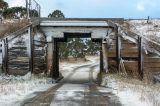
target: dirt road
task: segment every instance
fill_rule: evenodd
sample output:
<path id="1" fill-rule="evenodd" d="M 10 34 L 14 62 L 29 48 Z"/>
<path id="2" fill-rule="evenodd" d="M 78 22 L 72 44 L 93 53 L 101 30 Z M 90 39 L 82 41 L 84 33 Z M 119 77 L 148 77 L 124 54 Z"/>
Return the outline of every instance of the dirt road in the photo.
<path id="1" fill-rule="evenodd" d="M 117 97 L 111 93 L 111 89 L 102 87 L 99 87 L 97 83 L 97 78 L 99 67 L 98 63 L 96 62 L 91 64 L 78 66 L 73 68 L 73 70 L 61 70 L 62 74 L 64 77 L 65 78 L 61 81 L 55 86 L 51 88 L 47 91 L 43 92 L 37 92 L 37 96 L 34 97 L 34 98 L 26 100 L 21 104 L 24 106 L 121 106 L 121 105 Z"/>

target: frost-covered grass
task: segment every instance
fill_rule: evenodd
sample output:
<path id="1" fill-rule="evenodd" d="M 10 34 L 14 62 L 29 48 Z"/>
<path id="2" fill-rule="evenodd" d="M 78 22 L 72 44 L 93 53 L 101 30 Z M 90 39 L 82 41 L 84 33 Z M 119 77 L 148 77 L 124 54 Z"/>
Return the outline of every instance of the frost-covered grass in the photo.
<path id="1" fill-rule="evenodd" d="M 113 89 L 114 94 L 117 95 L 124 106 L 160 106 L 160 86 L 159 84 L 153 85 L 149 85 L 141 81 L 134 79 L 121 77 L 120 75 L 116 74 L 110 74 L 106 76 L 103 81 L 103 85 L 112 89 Z"/>
<path id="2" fill-rule="evenodd" d="M 158 37 L 160 37 L 160 20 L 149 20 L 148 24 L 147 21 L 148 20 L 131 20 L 133 21 L 128 21 L 128 22 L 130 25 L 130 30 L 137 33 L 137 34 L 142 35 L 149 36 L 150 35 L 154 35 Z"/>
<path id="3" fill-rule="evenodd" d="M 138 34 L 139 35 L 144 36 L 149 39 L 151 39 L 149 40 L 143 39 L 143 45 L 144 43 L 143 47 L 147 50 L 151 52 L 155 53 L 159 52 L 158 54 L 160 54 L 160 49 L 160 45 L 158 45 L 150 41 L 151 40 L 153 41 L 160 44 L 160 20 L 156 19 L 152 19 L 147 22 L 147 20 L 132 20 L 127 22 L 129 26 L 129 30 L 130 30 Z"/>
<path id="4" fill-rule="evenodd" d="M 51 87 L 52 85 L 53 87 L 52 80 L 52 79 L 41 76 L 37 76 L 31 75 L 31 73 L 26 74 L 28 75 L 22 76 L 16 76 L 18 77 L 12 76 L 13 75 L 7 76 L 1 75 L 0 78 L 0 104 L 3 104 L 3 106 L 9 106 L 13 104 L 18 104 L 16 105 L 20 104 L 20 102 L 24 101 L 22 100 L 29 97 L 30 96 L 36 96 L 32 94 L 37 91 L 43 91 Z"/>
<path id="5" fill-rule="evenodd" d="M 30 98 L 36 95 L 34 92 L 44 91 L 51 87 L 55 85 L 56 84 L 52 84 L 53 80 L 50 78 L 44 77 L 44 75 L 42 74 L 38 76 L 31 75 L 31 73 L 26 74 L 28 75 L 22 76 L 15 76 L 17 77 L 10 75 L 11 76 L 0 75 L 0 106 L 9 106 L 13 105 L 16 106 L 20 106 L 21 102 L 22 102 L 28 98 Z M 88 57 L 86 58 L 90 61 L 85 62 L 81 62 L 77 63 L 78 62 L 72 63 L 66 62 L 60 63 L 60 71 L 72 71 L 76 67 L 78 67 L 84 65 L 92 64 L 100 58 L 98 57 Z"/>

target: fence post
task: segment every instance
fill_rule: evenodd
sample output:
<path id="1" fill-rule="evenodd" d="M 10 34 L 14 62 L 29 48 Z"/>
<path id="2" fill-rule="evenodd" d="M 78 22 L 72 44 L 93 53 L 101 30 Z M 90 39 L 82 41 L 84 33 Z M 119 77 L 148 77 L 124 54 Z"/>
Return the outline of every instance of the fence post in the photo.
<path id="1" fill-rule="evenodd" d="M 139 60 L 138 58 L 138 64 L 139 76 L 140 80 L 143 80 L 143 66 L 142 53 L 142 37 L 139 36 L 138 39 L 138 53 L 139 57 L 138 55 Z"/>
<path id="2" fill-rule="evenodd" d="M 28 0 L 26 0 L 26 4 L 27 14 L 27 19 L 31 18 L 30 17 L 29 12 L 29 4 Z"/>
<path id="3" fill-rule="evenodd" d="M 104 69 L 103 62 L 103 57 L 102 44 L 102 39 L 100 42 L 100 72 L 101 72 L 105 71 L 102 69 Z"/>
<path id="4" fill-rule="evenodd" d="M 6 71 L 5 70 L 5 42 L 3 38 L 2 40 L 2 72 Z"/>
<path id="5" fill-rule="evenodd" d="M 7 74 L 9 74 L 8 69 L 8 39 L 6 38 L 2 40 L 2 67 L 3 71 Z"/>
<path id="6" fill-rule="evenodd" d="M 30 25 L 28 29 L 29 41 L 29 49 L 30 47 L 29 52 L 29 72 L 30 70 L 32 74 L 33 72 L 33 42 L 32 29 L 32 25 Z"/>
<path id="7" fill-rule="evenodd" d="M 120 45 L 120 36 L 118 34 L 118 27 L 117 25 L 115 30 L 116 40 L 116 54 L 117 68 L 118 72 L 120 68 L 119 69 L 120 62 L 120 57 L 121 59 L 120 55 L 121 53 L 120 48 L 121 50 Z"/>

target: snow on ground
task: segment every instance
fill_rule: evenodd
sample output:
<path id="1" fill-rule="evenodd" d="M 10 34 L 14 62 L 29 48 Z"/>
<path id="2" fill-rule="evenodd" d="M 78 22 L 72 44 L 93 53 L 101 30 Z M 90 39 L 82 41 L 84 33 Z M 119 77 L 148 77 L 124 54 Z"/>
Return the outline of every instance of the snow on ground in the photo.
<path id="1" fill-rule="evenodd" d="M 120 101 L 123 105 L 124 106 L 160 106 L 160 85 L 153 85 L 143 84 L 145 83 L 137 80 L 126 78 L 119 77 L 118 75 L 108 75 L 104 78 L 103 83 L 103 85 L 107 87 L 112 89 L 114 94 L 118 96 Z"/>
<path id="2" fill-rule="evenodd" d="M 103 92 L 107 89 L 108 89 L 108 92 L 112 91 L 115 95 L 119 97 L 120 102 L 125 106 L 160 106 L 160 85 L 149 85 L 137 80 L 127 78 L 123 78 L 118 75 L 106 75 L 108 76 L 104 78 L 102 86 L 103 85 L 107 87 L 107 88 L 101 89 Z M 40 77 L 31 76 L 30 72 L 26 75 L 21 77 L 7 76 L 0 75 L 0 105 L 6 106 L 10 106 L 13 105 L 18 106 L 20 105 L 20 101 L 22 101 L 27 98 L 30 98 L 36 95 L 33 93 L 36 91 L 43 91 L 55 85 L 51 83 L 51 79 Z M 99 59 L 96 56 L 93 60 L 93 57 L 89 57 L 90 62 L 78 63 L 80 64 L 69 63 L 63 62 L 65 63 L 61 63 L 60 68 L 63 72 L 63 70 L 67 71 L 67 70 L 72 72 L 73 69 L 80 66 L 86 65 L 90 65 L 94 63 Z M 58 93 L 56 97 L 55 96 L 56 100 L 62 99 L 63 100 L 70 98 L 75 97 L 74 93 L 72 91 L 67 93 L 65 97 L 63 93 Z M 83 90 L 80 88 L 82 87 L 76 85 L 78 89 L 77 91 Z M 80 98 L 73 98 L 77 100 L 82 100 L 81 96 L 78 97 Z M 84 70 L 80 69 L 80 71 L 77 71 L 78 73 Z M 60 90 L 64 90 L 65 94 L 65 88 L 63 89 L 58 89 Z M 99 66 L 95 69 L 98 70 Z M 72 88 L 71 86 L 71 90 L 73 90 Z M 75 78 L 77 78 L 76 75 Z"/>
<path id="3" fill-rule="evenodd" d="M 154 53 L 156 53 L 160 55 L 160 19 L 150 19 L 147 23 L 147 20 L 132 20 L 128 21 L 130 30 L 141 36 L 144 36 L 148 39 L 143 39 L 143 45 L 144 49 Z"/>
<path id="4" fill-rule="evenodd" d="M 35 96 L 34 92 L 40 91 L 44 91 L 55 85 L 56 84 L 52 84 L 52 81 L 54 81 L 50 78 L 43 77 L 43 75 L 35 76 L 30 73 L 26 74 L 28 75 L 22 76 L 15 76 L 11 75 L 7 76 L 3 75 L 0 75 L 0 106 L 9 106 L 13 105 L 16 106 L 20 106 L 20 105 L 22 101 L 28 99 L 26 98 L 31 98 Z M 90 61 L 87 62 L 75 63 L 70 64 L 72 63 L 63 62 L 65 63 L 60 63 L 60 70 L 73 70 L 73 68 L 84 65 L 86 65 L 94 63 L 98 58 L 96 57 L 87 57 Z"/>
<path id="5" fill-rule="evenodd" d="M 27 98 L 31 98 L 32 97 L 36 95 L 34 94 L 32 94 L 36 91 L 44 91 L 48 89 L 49 88 L 55 84 L 52 84 L 51 80 L 50 78 L 46 78 L 41 76 L 37 77 L 30 74 L 32 73 L 28 73 L 27 75 L 23 76 L 16 76 L 18 77 L 12 76 L 13 75 L 7 76 L 1 75 L 0 78 L 0 106 L 10 106 L 12 105 L 19 106 L 22 101 Z"/>
<path id="6" fill-rule="evenodd" d="M 72 70 L 76 67 L 80 67 L 79 66 L 92 64 L 98 61 L 99 61 L 99 55 L 98 57 L 96 56 L 89 56 L 85 57 L 88 58 L 86 59 L 90 61 L 82 62 L 77 62 L 79 63 L 75 62 L 76 63 L 62 62 L 60 64 L 60 70 Z"/>
<path id="7" fill-rule="evenodd" d="M 148 24 L 147 21 L 148 20 L 133 20 L 129 21 L 129 24 L 131 25 L 130 29 L 131 28 L 130 30 L 137 33 L 137 34 L 146 36 L 153 35 L 159 37 L 160 37 L 160 20 L 156 19 L 152 20 L 149 20 Z"/>
<path id="8" fill-rule="evenodd" d="M 93 80 L 94 79 L 96 79 L 99 71 L 99 57 L 95 57 L 91 56 L 92 57 L 87 57 L 87 60 L 90 60 L 86 62 L 81 62 L 69 63 L 65 62 L 61 63 L 60 67 L 62 74 L 64 77 L 63 81 L 66 82 L 53 94 L 55 94 L 51 104 L 50 106 L 81 106 L 86 102 L 84 102 L 86 98 L 85 97 L 85 92 L 88 92 L 89 90 L 89 86 L 87 85 L 93 81 L 89 82 L 90 76 L 90 72 L 92 71 Z"/>

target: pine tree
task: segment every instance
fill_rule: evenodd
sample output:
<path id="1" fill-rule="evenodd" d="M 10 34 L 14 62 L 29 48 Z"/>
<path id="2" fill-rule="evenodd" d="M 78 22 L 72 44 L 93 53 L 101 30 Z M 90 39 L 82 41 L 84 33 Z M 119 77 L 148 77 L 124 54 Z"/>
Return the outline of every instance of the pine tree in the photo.
<path id="1" fill-rule="evenodd" d="M 56 10 L 54 11 L 47 16 L 50 18 L 65 18 L 64 14 L 60 11 L 62 10 Z"/>

